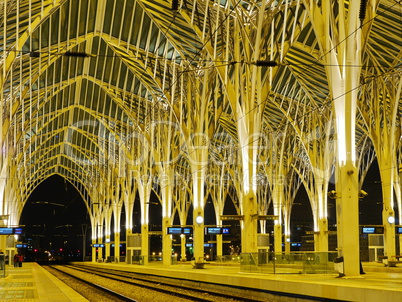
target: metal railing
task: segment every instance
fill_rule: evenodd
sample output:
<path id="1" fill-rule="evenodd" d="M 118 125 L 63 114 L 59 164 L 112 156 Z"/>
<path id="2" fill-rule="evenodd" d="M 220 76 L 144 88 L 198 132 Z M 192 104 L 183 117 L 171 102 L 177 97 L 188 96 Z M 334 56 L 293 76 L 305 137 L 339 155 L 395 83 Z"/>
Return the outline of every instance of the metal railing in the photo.
<path id="1" fill-rule="evenodd" d="M 148 255 L 146 256 L 138 255 L 136 256 L 132 256 L 132 264 L 143 265 L 146 263 L 147 265 L 151 265 L 162 266 L 163 264 L 163 257 L 160 255 Z M 170 261 L 171 265 L 176 265 L 178 264 L 178 260 L 176 255 L 172 255 Z"/>
<path id="2" fill-rule="evenodd" d="M 261 252 L 259 253 L 245 253 L 238 255 L 229 255 L 219 256 L 214 263 L 218 264 L 239 265 L 240 272 L 268 274 L 334 274 L 338 271 L 335 270 L 334 261 L 338 254 L 337 252 L 297 252 L 285 253 Z M 163 266 L 162 256 L 158 255 L 140 256 L 132 256 L 132 264 Z M 171 265 L 176 265 L 180 263 L 175 255 L 171 255 Z"/>
<path id="3" fill-rule="evenodd" d="M 276 274 L 329 274 L 336 273 L 334 266 L 334 259 L 338 256 L 337 252 L 302 252 L 280 253 L 246 253 L 240 255 L 240 272 Z"/>
<path id="4" fill-rule="evenodd" d="M 216 256 L 216 258 L 215 262 L 220 263 L 240 263 L 241 258 L 240 255 L 224 255 L 220 256 Z"/>

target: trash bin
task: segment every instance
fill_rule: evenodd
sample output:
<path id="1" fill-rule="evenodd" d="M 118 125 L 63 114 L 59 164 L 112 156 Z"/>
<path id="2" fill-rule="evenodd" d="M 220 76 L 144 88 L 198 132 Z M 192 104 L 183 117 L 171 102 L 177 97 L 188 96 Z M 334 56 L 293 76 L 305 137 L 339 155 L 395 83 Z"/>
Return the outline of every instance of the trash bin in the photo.
<path id="1" fill-rule="evenodd" d="M 342 257 L 336 257 L 334 260 L 334 270 L 338 272 L 340 274 L 344 274 L 344 258 Z"/>

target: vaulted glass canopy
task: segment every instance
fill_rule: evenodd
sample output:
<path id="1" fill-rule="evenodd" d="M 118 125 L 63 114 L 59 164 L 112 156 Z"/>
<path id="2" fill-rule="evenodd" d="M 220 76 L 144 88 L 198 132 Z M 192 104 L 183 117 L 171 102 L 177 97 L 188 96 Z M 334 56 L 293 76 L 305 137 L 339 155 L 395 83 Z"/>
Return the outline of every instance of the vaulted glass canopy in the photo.
<path id="1" fill-rule="evenodd" d="M 325 214 L 327 185 L 319 189 L 320 184 L 329 182 L 334 170 L 335 156 L 334 74 L 343 75 L 348 68 L 358 68 L 356 132 L 356 164 L 361 174 L 360 185 L 374 157 L 393 155 L 390 166 L 395 172 L 400 162 L 401 67 L 402 53 L 402 5 L 396 0 L 361 1 L 356 29 L 350 29 L 353 23 L 348 1 L 223 1 L 63 0 L 47 0 L 35 1 L 13 0 L 0 2 L 0 46 L 2 122 L 2 154 L 1 159 L 3 200 L 13 198 L 15 205 L 2 204 L 3 212 L 16 212 L 15 221 L 29 195 L 38 184 L 53 174 L 61 174 L 79 189 L 94 217 L 115 203 L 124 204 L 122 194 L 115 191 L 134 191 L 141 182 L 134 174 L 153 176 L 160 192 L 166 187 L 160 183 L 161 175 L 171 168 L 174 174 L 191 175 L 190 179 L 225 170 L 229 180 L 227 186 L 235 188 L 239 200 L 236 206 L 242 212 L 242 193 L 266 189 L 271 198 L 258 200 L 260 214 L 266 214 L 270 202 L 282 218 L 289 221 L 295 191 L 303 184 L 307 188 L 317 227 L 320 216 Z M 359 45 L 360 63 L 343 61 L 348 50 L 342 47 L 347 39 L 356 35 L 362 41 Z M 240 181 L 245 175 L 247 158 L 253 164 L 252 174 L 269 178 L 267 186 Z M 285 199 L 274 196 L 279 176 L 290 184 Z M 180 198 L 166 204 L 167 216 L 184 210 Z M 100 198 L 105 205 L 94 210 L 89 203 Z M 194 209 L 203 204 L 195 191 L 193 186 Z M 386 150 L 382 147 L 392 139 L 392 147 Z M 215 207 L 225 207 L 215 200 Z M 251 146 L 256 151 L 244 152 Z"/>

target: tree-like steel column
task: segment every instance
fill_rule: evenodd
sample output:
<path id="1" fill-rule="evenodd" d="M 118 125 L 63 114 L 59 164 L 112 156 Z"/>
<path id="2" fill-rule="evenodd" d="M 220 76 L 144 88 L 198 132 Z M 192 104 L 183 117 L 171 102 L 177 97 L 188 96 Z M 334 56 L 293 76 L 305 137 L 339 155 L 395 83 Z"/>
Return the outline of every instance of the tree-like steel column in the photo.
<path id="1" fill-rule="evenodd" d="M 164 174 L 159 175 L 162 197 L 162 201 L 161 199 L 162 205 L 162 257 L 164 266 L 169 266 L 171 263 L 171 256 L 172 242 L 171 235 L 167 234 L 167 229 L 172 223 L 172 217 L 171 219 L 172 211 L 172 190 L 174 179 L 173 169 L 167 169 Z"/>
<path id="2" fill-rule="evenodd" d="M 113 206 L 114 230 L 113 228 L 114 238 L 114 262 L 118 262 L 120 261 L 119 256 L 120 258 L 120 238 L 121 230 L 120 226 L 121 222 L 121 215 L 122 205 L 120 205 L 116 202 Z M 125 211 L 128 212 L 128 210 Z"/>
<path id="3" fill-rule="evenodd" d="M 215 210 L 215 219 L 217 225 L 221 226 L 224 224 L 220 218 L 223 213 L 226 198 L 228 194 L 228 190 L 230 186 L 230 183 L 226 173 L 228 173 L 228 167 L 226 161 L 230 161 L 227 157 L 227 147 L 221 148 L 225 151 L 220 154 L 221 158 L 215 163 L 213 163 L 210 169 L 211 173 L 211 178 L 209 182 L 209 191 Z M 216 257 L 223 257 L 223 236 L 220 234 L 216 236 Z"/>
<path id="4" fill-rule="evenodd" d="M 144 265 L 148 264 L 149 246 L 149 204 L 151 192 L 151 187 L 152 183 L 149 179 L 145 180 L 140 178 L 137 180 L 138 186 L 138 192 L 140 197 L 141 209 L 141 255 L 143 258 L 143 263 Z M 147 177 L 150 175 L 144 175 Z"/>
<path id="5" fill-rule="evenodd" d="M 348 37 L 344 43 L 346 47 L 342 47 L 342 54 L 339 60 L 335 59 L 336 54 L 331 52 L 331 63 L 330 72 L 336 120 L 337 136 L 336 184 L 337 206 L 338 249 L 339 255 L 344 258 L 344 274 L 348 276 L 359 275 L 360 271 L 359 260 L 359 250 L 358 191 L 358 176 L 357 169 L 355 165 L 355 119 L 356 113 L 357 87 L 359 83 L 359 67 L 350 67 L 353 66 L 360 66 L 361 62 L 360 55 L 360 43 L 361 39 L 357 24 L 358 20 L 357 15 L 359 7 L 357 2 L 351 2 L 349 6 L 349 15 L 346 22 L 348 26 Z"/>
<path id="6" fill-rule="evenodd" d="M 357 93 L 359 85 L 359 75 L 361 67 L 361 57 L 363 42 L 359 18 L 360 3 L 356 1 L 348 3 L 339 3 L 336 13 L 330 1 L 322 1 L 322 8 L 313 2 L 308 8 L 313 27 L 317 37 L 320 48 L 323 54 L 321 57 L 326 69 L 330 89 L 332 96 L 336 122 L 337 146 L 336 171 L 336 190 L 338 249 L 339 255 L 344 257 L 344 274 L 349 276 L 358 275 L 360 271 L 359 262 L 359 253 L 358 188 L 358 175 L 355 160 L 355 126 Z"/>
<path id="7" fill-rule="evenodd" d="M 191 190 L 192 184 L 190 174 L 189 176 L 190 171 L 186 169 L 183 169 L 184 174 L 180 174 L 181 179 L 177 179 L 174 181 L 178 184 L 173 187 L 173 195 L 172 195 L 174 202 L 174 207 L 177 212 L 178 217 L 179 215 L 179 220 L 181 225 L 185 225 L 187 222 L 187 217 L 190 211 L 191 204 L 193 193 L 192 188 Z M 171 242 L 169 247 L 171 250 Z M 170 260 L 171 253 L 169 257 Z M 168 239 L 171 241 L 171 238 Z M 187 181 L 190 180 L 190 182 Z"/>
<path id="8" fill-rule="evenodd" d="M 167 266 L 171 265 L 171 261 L 172 239 L 170 234 L 167 234 L 167 228 L 172 224 L 173 194 L 173 190 L 178 184 L 174 174 L 180 150 L 178 144 L 179 139 L 180 127 L 178 123 L 173 121 L 173 109 L 169 106 L 169 112 L 164 114 L 162 110 L 158 113 L 160 120 L 155 122 L 152 129 L 152 139 L 155 143 L 155 148 L 153 148 L 153 156 L 158 174 L 158 181 L 161 193 L 162 219 L 162 257 L 163 265 Z"/>
<path id="9" fill-rule="evenodd" d="M 184 131 L 188 153 L 187 155 L 190 168 L 192 181 L 193 207 L 193 248 L 195 261 L 199 261 L 204 255 L 204 219 L 205 199 L 206 175 L 208 163 L 208 154 L 210 142 L 210 136 L 212 136 L 214 130 L 214 125 L 209 124 L 210 117 L 212 113 L 208 105 L 213 97 L 215 75 L 213 71 L 205 69 L 202 75 L 198 75 L 196 71 L 188 75 L 186 86 L 186 100 L 187 104 L 183 104 L 183 110 L 187 105 L 187 110 L 191 108 L 187 114 L 187 123 L 181 125 Z M 208 62 L 204 67 L 211 67 Z"/>
<path id="10" fill-rule="evenodd" d="M 111 227 L 110 223 L 111 215 L 107 215 L 109 216 L 105 219 L 105 229 L 104 240 L 105 250 L 104 259 L 107 260 L 110 256 L 110 245 L 111 245 L 110 241 Z"/>
<path id="11" fill-rule="evenodd" d="M 195 170 L 193 176 L 193 198 L 194 196 L 193 205 L 193 245 L 194 257 L 197 262 L 200 258 L 204 257 L 204 195 L 205 197 L 204 186 L 205 174 L 202 168 L 200 166 L 199 170 Z"/>
<path id="12" fill-rule="evenodd" d="M 400 203 L 399 180 L 397 168 L 398 166 L 398 143 L 400 143 L 400 129 L 399 112 L 402 84 L 402 79 L 397 76 L 388 76 L 377 78 L 365 86 L 366 90 L 362 99 L 359 104 L 362 109 L 361 112 L 368 135 L 371 139 L 376 153 L 381 179 L 383 208 L 382 215 L 382 220 L 385 227 L 384 231 L 385 247 L 385 255 L 389 258 L 396 255 L 395 224 L 395 210 L 394 193 Z"/>
<path id="13" fill-rule="evenodd" d="M 258 214 L 257 197 L 257 156 L 261 138 L 260 135 L 263 110 L 263 101 L 267 96 L 269 89 L 269 85 L 266 78 L 262 76 L 262 72 L 259 67 L 246 64 L 235 64 L 233 72 L 233 78 L 234 86 L 227 82 L 228 97 L 233 106 L 237 127 L 237 132 L 239 140 L 239 157 L 241 161 L 239 165 L 241 172 L 241 188 L 237 188 L 240 192 L 240 198 L 241 214 L 245 216 L 241 222 L 242 228 L 242 253 L 253 253 L 257 252 L 257 219 L 254 218 Z M 233 30 L 234 34 L 234 57 L 240 61 L 245 57 L 250 55 L 255 60 L 260 59 L 260 36 L 262 33 L 262 23 L 259 23 L 259 28 L 250 28 L 242 25 L 235 22 Z M 244 41 L 241 32 L 242 30 L 258 35 L 254 46 L 255 53 L 250 54 L 246 53 L 254 47 L 248 42 L 241 47 Z"/>

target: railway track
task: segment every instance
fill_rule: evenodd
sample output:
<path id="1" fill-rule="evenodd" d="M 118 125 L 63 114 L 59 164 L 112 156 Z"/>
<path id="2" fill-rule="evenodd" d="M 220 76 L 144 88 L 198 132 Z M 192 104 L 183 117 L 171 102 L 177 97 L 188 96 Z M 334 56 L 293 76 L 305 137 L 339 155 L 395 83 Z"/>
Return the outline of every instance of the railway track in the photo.
<path id="1" fill-rule="evenodd" d="M 103 297 L 103 300 L 107 300 L 119 302 L 139 302 L 138 300 L 130 298 L 113 290 L 107 288 L 103 286 L 89 281 L 83 278 L 81 278 L 73 274 L 67 272 L 62 269 L 58 268 L 54 266 L 47 266 L 48 271 L 55 275 L 59 278 L 64 275 L 63 281 L 67 283 L 65 277 L 69 280 L 69 285 L 74 284 L 73 288 L 79 286 L 77 287 L 82 287 L 83 284 L 86 290 L 87 295 L 83 296 L 90 296 L 94 298 L 99 295 Z M 54 273 L 57 272 L 57 274 Z"/>
<path id="2" fill-rule="evenodd" d="M 244 296 L 221 291 L 200 288 L 194 285 L 187 285 L 179 284 L 173 280 L 170 281 L 163 278 L 135 273 L 118 271 L 117 270 L 101 269 L 92 267 L 88 268 L 84 266 L 74 265 L 70 266 L 59 266 L 54 268 L 73 276 L 83 276 L 87 275 L 87 277 L 78 277 L 84 278 L 90 287 L 93 283 L 98 284 L 102 279 L 102 284 L 110 284 L 110 286 L 101 285 L 97 290 L 102 290 L 103 288 L 108 291 L 114 292 L 118 295 L 122 295 L 118 301 L 146 301 L 151 301 L 156 302 L 158 297 L 163 301 L 195 301 L 204 302 L 217 301 L 221 302 L 228 301 L 241 301 L 254 302 L 269 301 L 269 300 L 251 297 L 250 295 Z M 136 297 L 140 291 L 141 293 L 148 292 L 144 295 L 151 298 L 140 298 Z"/>

